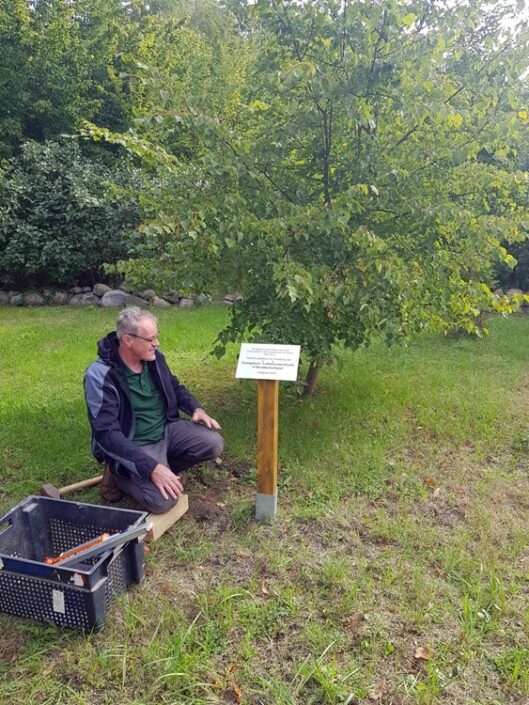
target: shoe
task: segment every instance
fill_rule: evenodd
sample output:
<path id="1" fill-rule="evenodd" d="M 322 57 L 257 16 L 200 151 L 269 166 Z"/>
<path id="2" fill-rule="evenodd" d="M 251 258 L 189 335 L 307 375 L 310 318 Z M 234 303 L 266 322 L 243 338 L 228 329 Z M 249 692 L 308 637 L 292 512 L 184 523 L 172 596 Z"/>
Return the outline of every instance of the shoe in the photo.
<path id="1" fill-rule="evenodd" d="M 124 496 L 124 492 L 121 491 L 117 485 L 115 480 L 110 470 L 108 463 L 105 463 L 103 477 L 100 488 L 102 498 L 105 503 L 115 503 L 121 500 Z"/>

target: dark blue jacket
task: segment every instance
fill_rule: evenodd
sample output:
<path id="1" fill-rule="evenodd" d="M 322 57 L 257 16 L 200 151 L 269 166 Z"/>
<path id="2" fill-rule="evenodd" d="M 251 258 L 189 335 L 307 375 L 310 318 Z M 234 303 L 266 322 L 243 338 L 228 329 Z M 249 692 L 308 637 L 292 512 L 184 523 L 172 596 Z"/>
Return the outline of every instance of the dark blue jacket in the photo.
<path id="1" fill-rule="evenodd" d="M 92 452 L 98 461 L 108 461 L 113 472 L 126 472 L 138 475 L 148 480 L 157 462 L 131 442 L 135 432 L 135 419 L 125 374 L 118 352 L 119 342 L 116 333 L 112 332 L 98 342 L 99 358 L 87 368 L 84 379 L 85 396 L 92 433 Z M 155 361 L 147 362 L 153 380 L 165 397 L 168 423 L 179 418 L 179 409 L 191 416 L 200 405 L 190 392 L 178 380 L 171 372 L 162 354 L 157 349 Z"/>

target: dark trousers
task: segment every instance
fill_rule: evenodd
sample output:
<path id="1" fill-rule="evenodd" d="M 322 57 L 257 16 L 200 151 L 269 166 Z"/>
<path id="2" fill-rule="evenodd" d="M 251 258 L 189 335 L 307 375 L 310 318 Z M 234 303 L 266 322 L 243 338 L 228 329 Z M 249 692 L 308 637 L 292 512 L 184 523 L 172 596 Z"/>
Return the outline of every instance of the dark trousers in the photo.
<path id="1" fill-rule="evenodd" d="M 141 449 L 160 463 L 167 466 L 176 474 L 198 463 L 218 457 L 222 452 L 224 443 L 222 437 L 218 432 L 188 420 L 180 419 L 170 423 L 166 426 L 164 439 L 156 443 L 142 446 Z M 161 513 L 169 510 L 176 504 L 176 500 L 169 497 L 166 501 L 152 481 L 131 475 L 124 477 L 120 475 L 114 475 L 116 483 L 125 494 L 130 496 L 143 508 L 150 512 Z"/>

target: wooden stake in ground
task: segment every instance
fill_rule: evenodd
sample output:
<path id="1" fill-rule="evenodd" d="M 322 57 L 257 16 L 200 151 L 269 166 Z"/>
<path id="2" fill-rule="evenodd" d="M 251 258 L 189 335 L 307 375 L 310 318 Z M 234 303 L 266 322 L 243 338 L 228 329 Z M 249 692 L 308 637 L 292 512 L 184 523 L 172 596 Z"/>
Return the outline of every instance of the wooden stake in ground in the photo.
<path id="1" fill-rule="evenodd" d="M 257 520 L 273 520 L 277 512 L 278 443 L 278 416 L 279 380 L 296 381 L 301 346 L 294 345 L 242 344 L 236 374 L 237 378 L 258 380 L 258 394 L 257 427 L 258 443 L 257 470 L 257 491 L 255 516 Z"/>
<path id="2" fill-rule="evenodd" d="M 277 454 L 278 448 L 278 410 L 279 384 L 277 380 L 258 380 L 258 438 L 256 510 L 255 515 L 257 520 L 269 520 L 275 518 L 277 511 L 277 486 L 278 464 Z"/>

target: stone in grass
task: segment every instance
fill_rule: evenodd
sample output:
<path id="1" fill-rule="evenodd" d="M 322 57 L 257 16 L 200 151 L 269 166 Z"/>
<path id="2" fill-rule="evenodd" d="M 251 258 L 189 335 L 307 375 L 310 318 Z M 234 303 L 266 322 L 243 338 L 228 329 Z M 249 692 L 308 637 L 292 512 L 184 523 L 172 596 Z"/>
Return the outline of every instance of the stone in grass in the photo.
<path id="1" fill-rule="evenodd" d="M 114 290 L 109 290 L 103 294 L 100 300 L 100 306 L 107 308 L 118 307 L 122 307 L 126 305 L 127 294 L 125 291 L 118 289 Z"/>
<path id="2" fill-rule="evenodd" d="M 10 301 L 10 299 L 6 291 L 0 291 L 0 305 L 9 305 Z"/>
<path id="3" fill-rule="evenodd" d="M 95 306 L 99 305 L 99 298 L 89 291 L 85 293 L 80 293 L 73 295 L 69 302 L 70 305 L 79 307 L 86 306 Z"/>
<path id="4" fill-rule="evenodd" d="M 25 301 L 25 298 L 23 294 L 14 294 L 16 295 L 10 297 L 10 305 L 15 306 L 23 306 Z"/>
<path id="5" fill-rule="evenodd" d="M 226 294 L 222 302 L 225 305 L 229 305 L 229 306 L 233 305 L 233 303 L 241 298 L 239 294 Z"/>
<path id="6" fill-rule="evenodd" d="M 162 298 L 172 304 L 178 304 L 181 297 L 180 293 L 178 291 L 174 290 L 167 290 L 162 296 Z"/>
<path id="7" fill-rule="evenodd" d="M 115 290 L 111 290 L 107 292 L 101 297 L 100 304 L 103 307 L 107 308 L 130 306 L 146 307 L 146 303 L 144 299 L 141 298 L 128 293 L 120 289 Z"/>
<path id="8" fill-rule="evenodd" d="M 96 283 L 94 286 L 92 291 L 96 296 L 101 297 L 107 292 L 111 290 L 111 287 L 105 284 L 101 283 Z"/>
<path id="9" fill-rule="evenodd" d="M 167 301 L 166 300 L 156 296 L 149 302 L 154 306 L 158 308 L 166 308 L 171 307 L 171 304 Z"/>
<path id="10" fill-rule="evenodd" d="M 40 294 L 36 293 L 28 293 L 25 297 L 25 306 L 43 306 L 45 302 L 44 298 Z"/>
<path id="11" fill-rule="evenodd" d="M 56 291 L 49 302 L 53 305 L 67 305 L 70 299 L 70 295 L 66 292 L 62 291 Z"/>
<path id="12" fill-rule="evenodd" d="M 197 306 L 197 301 L 196 297 L 182 297 L 179 301 L 178 306 L 181 308 L 193 308 Z"/>
<path id="13" fill-rule="evenodd" d="M 147 289 L 139 293 L 139 296 L 147 301 L 153 301 L 156 297 L 156 292 L 152 289 Z"/>

